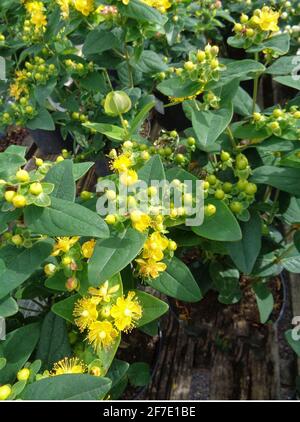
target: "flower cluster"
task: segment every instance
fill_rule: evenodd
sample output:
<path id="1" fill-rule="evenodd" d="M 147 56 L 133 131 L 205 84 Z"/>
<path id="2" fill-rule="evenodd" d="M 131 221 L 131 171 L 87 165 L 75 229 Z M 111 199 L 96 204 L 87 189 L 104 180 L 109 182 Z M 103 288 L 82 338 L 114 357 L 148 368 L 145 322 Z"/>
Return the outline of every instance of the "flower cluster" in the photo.
<path id="1" fill-rule="evenodd" d="M 0 123 L 4 126 L 11 124 L 14 122 L 20 126 L 25 125 L 27 121 L 32 119 L 37 115 L 37 111 L 33 93 L 35 86 L 46 85 L 49 80 L 57 75 L 57 68 L 53 63 L 47 64 L 43 58 L 37 56 L 32 60 L 26 61 L 23 69 L 16 70 L 14 79 L 10 85 L 9 90 L 10 96 L 14 101 L 9 102 L 5 110 L 0 117 Z"/>
<path id="2" fill-rule="evenodd" d="M 300 111 L 298 106 L 293 106 L 288 110 L 280 108 L 274 108 L 271 114 L 267 115 L 256 112 L 253 114 L 252 119 L 253 122 L 258 130 L 263 128 L 267 131 L 268 135 L 284 136 L 286 133 L 295 132 L 296 138 L 300 139 Z"/>
<path id="3" fill-rule="evenodd" d="M 208 174 L 204 182 L 204 196 L 209 202 L 209 197 L 213 197 L 216 199 L 221 200 L 228 204 L 233 213 L 240 217 L 243 214 L 255 199 L 255 195 L 257 191 L 257 186 L 253 183 L 249 182 L 248 179 L 251 174 L 251 170 L 246 156 L 240 153 L 233 159 L 228 152 L 222 151 L 220 155 L 220 159 L 214 171 Z M 218 173 L 228 168 L 233 172 L 231 181 L 223 181 L 218 178 Z M 217 211 L 216 207 L 212 204 L 205 205 L 205 217 L 212 217 Z"/>
<path id="4" fill-rule="evenodd" d="M 134 328 L 137 322 L 142 316 L 142 308 L 137 299 L 135 292 L 131 291 L 125 296 L 120 294 L 120 285 L 116 284 L 110 287 L 108 281 L 98 288 L 89 288 L 89 296 L 84 297 L 76 302 L 73 314 L 75 319 L 75 323 L 81 332 L 87 331 L 87 340 L 93 346 L 96 351 L 110 347 L 121 332 L 128 332 Z"/>
<path id="5" fill-rule="evenodd" d="M 208 44 L 204 50 L 193 51 L 189 53 L 189 60 L 184 63 L 182 67 L 178 67 L 174 69 L 175 74 L 180 78 L 180 84 L 188 82 L 186 81 L 191 81 L 198 83 L 196 92 L 195 92 L 189 96 L 181 98 L 170 97 L 171 101 L 177 102 L 181 102 L 187 99 L 191 99 L 195 98 L 200 94 L 204 92 L 209 82 L 219 80 L 220 75 L 220 71 L 224 70 L 225 66 L 220 63 L 218 59 L 219 47 Z"/>
<path id="6" fill-rule="evenodd" d="M 10 211 L 14 209 L 23 208 L 26 206 L 33 204 L 37 206 L 44 207 L 51 205 L 50 195 L 54 188 L 54 184 L 42 182 L 45 175 L 38 171 L 29 172 L 23 169 L 19 169 L 15 175 L 11 177 L 6 181 L 1 179 L 0 190 L 1 199 L 4 200 L 2 207 L 2 211 Z"/>
<path id="7" fill-rule="evenodd" d="M 82 271 L 84 262 L 92 257 L 96 243 L 95 239 L 91 239 L 82 243 L 79 242 L 80 238 L 79 236 L 75 236 L 71 237 L 58 237 L 52 251 L 52 256 L 56 258 L 56 264 L 50 263 L 44 266 L 44 272 L 48 277 L 52 277 L 57 271 L 62 270 L 66 278 L 65 288 L 69 291 L 79 290 L 80 286 L 78 271 Z"/>
<path id="8" fill-rule="evenodd" d="M 26 42 L 40 39 L 46 30 L 47 22 L 46 9 L 42 1 L 29 1 L 31 0 L 25 2 L 26 16 L 24 23 L 23 32 L 24 32 L 23 39 Z"/>
<path id="9" fill-rule="evenodd" d="M 265 6 L 261 9 L 255 10 L 251 19 L 247 14 L 242 14 L 240 18 L 240 22 L 235 24 L 233 29 L 236 35 L 237 41 L 242 41 L 245 49 L 249 47 L 254 44 L 259 44 L 263 41 L 269 37 L 274 33 L 279 31 L 278 20 L 279 22 L 280 14 L 281 13 L 273 11 L 269 6 Z"/>
<path id="10" fill-rule="evenodd" d="M 70 11 L 70 7 L 80 13 L 84 16 L 89 16 L 95 9 L 95 4 L 94 0 L 56 0 L 56 2 L 59 6 L 61 10 L 61 14 L 64 19 L 70 18 L 69 17 Z"/>
<path id="11" fill-rule="evenodd" d="M 158 277 L 160 273 L 166 271 L 167 265 L 163 261 L 166 257 L 166 251 L 170 258 L 174 253 L 177 248 L 177 244 L 173 241 L 168 239 L 165 235 L 158 231 L 154 231 L 153 233 L 149 235 L 143 247 L 141 255 L 135 260 L 138 265 L 138 275 L 144 279 L 154 279 Z"/>

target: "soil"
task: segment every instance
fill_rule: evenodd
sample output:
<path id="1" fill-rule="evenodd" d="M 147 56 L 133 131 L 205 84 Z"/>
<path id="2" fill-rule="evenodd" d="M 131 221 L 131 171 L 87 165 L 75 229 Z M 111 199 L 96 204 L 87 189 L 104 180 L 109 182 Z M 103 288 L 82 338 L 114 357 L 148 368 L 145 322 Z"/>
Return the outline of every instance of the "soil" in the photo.
<path id="1" fill-rule="evenodd" d="M 1 139 L 0 142 L 0 152 L 4 152 L 8 146 L 13 145 L 24 145 L 24 140 L 28 134 L 26 130 L 27 129 L 21 128 L 12 127 L 8 129 L 6 136 Z"/>
<path id="2" fill-rule="evenodd" d="M 121 360 L 125 361 L 131 364 L 133 363 L 142 362 L 148 363 L 151 369 L 151 374 L 155 369 L 155 365 L 158 358 L 159 351 L 160 337 L 159 335 L 152 337 L 140 331 L 136 330 L 128 334 L 122 336 L 122 341 L 117 353 L 116 357 Z M 136 388 L 128 384 L 127 388 L 122 396 L 122 400 L 130 400 L 137 399 L 139 395 L 143 390 L 143 388 Z"/>

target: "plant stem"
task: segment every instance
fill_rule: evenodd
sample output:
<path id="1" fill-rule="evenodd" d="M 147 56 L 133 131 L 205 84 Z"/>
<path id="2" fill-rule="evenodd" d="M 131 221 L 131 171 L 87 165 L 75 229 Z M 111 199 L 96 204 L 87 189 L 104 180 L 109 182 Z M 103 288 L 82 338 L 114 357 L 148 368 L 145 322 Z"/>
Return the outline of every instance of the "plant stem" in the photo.
<path id="1" fill-rule="evenodd" d="M 130 63 L 130 57 L 128 51 L 127 45 L 125 41 L 124 47 L 126 63 L 127 63 L 128 75 L 130 89 L 134 87 L 134 83 L 133 79 L 132 70 Z"/>
<path id="2" fill-rule="evenodd" d="M 103 67 L 103 71 L 105 75 L 111 90 L 112 91 L 114 91 L 110 78 L 106 69 L 104 68 Z"/>
<path id="3" fill-rule="evenodd" d="M 234 137 L 234 136 L 230 127 L 229 125 L 226 130 L 230 140 L 233 150 L 236 150 L 237 148 L 236 143 Z"/>
<path id="4" fill-rule="evenodd" d="M 254 81 L 253 96 L 253 100 L 252 115 L 255 112 L 257 99 L 258 94 L 259 80 L 260 74 L 256 74 Z M 255 54 L 255 59 L 258 63 L 259 61 L 259 54 L 257 51 Z"/>

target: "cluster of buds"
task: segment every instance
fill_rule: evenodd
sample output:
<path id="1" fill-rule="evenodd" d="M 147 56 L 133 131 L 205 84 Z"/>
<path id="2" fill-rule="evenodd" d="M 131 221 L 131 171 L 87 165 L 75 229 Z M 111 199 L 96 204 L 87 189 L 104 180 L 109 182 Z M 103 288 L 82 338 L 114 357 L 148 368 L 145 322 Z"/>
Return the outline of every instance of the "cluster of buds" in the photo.
<path id="1" fill-rule="evenodd" d="M 204 91 L 206 87 L 209 82 L 219 80 L 220 75 L 220 71 L 224 70 L 225 66 L 220 63 L 218 59 L 219 47 L 217 46 L 212 46 L 208 44 L 204 50 L 193 51 L 189 53 L 189 60 L 184 63 L 183 67 L 179 67 L 174 70 L 175 74 L 180 77 L 184 82 L 189 80 L 200 83 L 196 93 L 195 94 L 185 98 L 175 98 L 171 97 L 171 100 L 177 102 L 183 101 L 185 99 L 195 98 Z"/>
<path id="2" fill-rule="evenodd" d="M 240 18 L 240 22 L 235 24 L 233 30 L 235 32 L 235 36 L 239 44 L 238 46 L 246 49 L 253 45 L 258 45 L 274 33 L 279 31 L 278 22 L 281 13 L 273 11 L 269 6 L 265 6 L 261 9 L 256 9 L 251 17 L 243 13 Z"/>
<path id="3" fill-rule="evenodd" d="M 258 129 L 265 128 L 267 132 L 270 136 L 272 134 L 276 136 L 283 136 L 285 132 L 295 131 L 295 137 L 299 139 L 300 133 L 300 111 L 298 106 L 293 106 L 288 110 L 280 108 L 274 108 L 273 112 L 269 115 L 263 114 L 257 112 L 253 113 L 252 120 Z"/>
<path id="4" fill-rule="evenodd" d="M 204 196 L 209 202 L 209 197 L 213 197 L 216 199 L 221 200 L 228 204 L 232 212 L 239 216 L 251 205 L 255 199 L 255 195 L 257 191 L 257 186 L 253 183 L 249 182 L 248 179 L 251 173 L 247 157 L 242 154 L 238 154 L 234 159 L 227 151 L 222 151 L 220 155 L 220 159 L 214 172 L 210 173 L 206 178 L 204 182 Z M 232 181 L 223 181 L 218 178 L 218 173 L 227 168 L 231 168 L 233 172 L 232 177 Z M 215 206 L 209 203 L 205 208 L 205 217 L 212 217 L 217 211 Z"/>
<path id="5" fill-rule="evenodd" d="M 67 59 L 64 61 L 67 71 L 71 74 L 75 74 L 81 76 L 85 76 L 90 72 L 94 70 L 94 66 L 93 62 L 85 63 L 81 62 L 77 62 L 73 60 L 69 59 Z"/>
<path id="6" fill-rule="evenodd" d="M 80 287 L 80 273 L 83 269 L 86 261 L 92 257 L 96 243 L 94 238 L 80 244 L 80 237 L 76 236 L 72 237 L 61 237 L 57 238 L 52 253 L 51 262 L 45 265 L 44 270 L 47 277 L 52 277 L 56 272 L 62 271 L 66 280 L 65 285 L 61 287 L 64 288 L 69 292 L 78 290 Z"/>
<path id="7" fill-rule="evenodd" d="M 42 182 L 44 175 L 38 171 L 34 171 L 30 173 L 26 170 L 20 168 L 15 175 L 10 177 L 7 181 L 1 179 L 1 194 L 3 202 L 2 207 L 2 211 L 10 211 L 14 209 L 24 208 L 29 205 L 33 204 L 40 207 L 46 207 L 51 205 L 50 195 L 54 188 L 54 184 Z"/>

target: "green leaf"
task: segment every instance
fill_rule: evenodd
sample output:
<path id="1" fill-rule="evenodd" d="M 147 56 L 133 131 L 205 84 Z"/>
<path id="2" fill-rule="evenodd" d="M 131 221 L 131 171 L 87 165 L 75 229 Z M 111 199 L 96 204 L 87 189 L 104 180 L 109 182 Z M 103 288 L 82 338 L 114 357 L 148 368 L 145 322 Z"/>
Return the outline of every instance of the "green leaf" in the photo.
<path id="1" fill-rule="evenodd" d="M 88 33 L 88 35 L 86 36 L 82 51 L 83 51 L 84 56 L 87 56 L 95 54 L 99 54 L 105 51 L 114 49 L 119 47 L 119 42 L 118 38 L 114 35 L 112 31 L 109 31 L 97 28 Z"/>
<path id="2" fill-rule="evenodd" d="M 113 344 L 108 348 L 104 349 L 100 349 L 97 353 L 97 355 L 102 364 L 104 370 L 106 374 L 110 367 L 113 361 L 120 344 L 121 340 L 121 335 L 119 334 L 116 338 Z"/>
<path id="3" fill-rule="evenodd" d="M 69 322 L 74 323 L 74 321 L 73 312 L 75 303 L 82 297 L 78 294 L 76 294 L 69 297 L 54 304 L 51 309 L 53 313 L 66 320 Z"/>
<path id="4" fill-rule="evenodd" d="M 40 337 L 37 349 L 36 359 L 40 359 L 43 363 L 43 370 L 47 369 L 50 370 L 54 363 L 66 357 L 70 357 L 72 353 L 68 338 L 68 333 L 65 320 L 51 312 L 49 312 L 44 319 L 42 324 Z"/>
<path id="5" fill-rule="evenodd" d="M 114 140 L 120 141 L 124 140 L 126 134 L 124 129 L 114 125 L 103 123 L 86 123 L 82 125 L 93 130 L 94 130 Z"/>
<path id="6" fill-rule="evenodd" d="M 17 329 L 9 333 L 4 341 L 0 341 L 0 358 L 5 358 L 7 362 L 5 367 L 0 372 L 0 384 L 12 383 L 15 380 L 17 372 L 23 367 L 30 357 L 37 343 L 39 336 L 40 327 L 38 323 L 30 324 Z"/>
<path id="7" fill-rule="evenodd" d="M 111 387 L 111 381 L 107 378 L 97 377 L 85 374 L 69 374 L 46 378 L 28 385 L 21 395 L 22 400 L 102 400 L 108 392 Z"/>
<path id="8" fill-rule="evenodd" d="M 259 184 L 269 185 L 282 191 L 290 193 L 297 196 L 300 196 L 299 171 L 298 169 L 292 168 L 269 166 L 262 166 L 254 169 L 251 179 L 252 182 Z"/>
<path id="9" fill-rule="evenodd" d="M 298 77 L 296 80 L 295 76 L 278 76 L 274 78 L 274 80 L 282 85 L 287 86 L 293 88 L 297 90 L 300 90 L 300 80 Z"/>
<path id="10" fill-rule="evenodd" d="M 288 343 L 295 353 L 300 357 L 300 339 L 296 340 L 293 337 L 293 331 L 292 329 L 285 331 L 285 337 Z M 296 331 L 295 334 L 298 338 L 299 336 L 299 329 L 296 328 L 295 331 Z"/>
<path id="11" fill-rule="evenodd" d="M 241 222 L 240 224 L 242 232 L 242 239 L 237 242 L 230 242 L 226 243 L 226 247 L 228 251 L 231 258 L 239 270 L 245 274 L 250 274 L 253 268 L 257 258 L 260 252 L 261 246 L 261 229 L 262 223 L 260 217 L 257 212 L 252 212 L 250 220 L 247 222 Z"/>
<path id="12" fill-rule="evenodd" d="M 92 258 L 90 260 L 88 266 L 88 278 L 91 285 L 97 286 L 101 283 L 111 278 L 115 274 L 119 272 L 129 264 L 139 253 L 143 246 L 147 237 L 134 229 L 129 227 L 122 232 L 114 232 L 109 239 L 101 240 L 97 241 Z"/>
<path id="13" fill-rule="evenodd" d="M 34 90 L 34 96 L 37 102 L 40 107 L 45 107 L 45 103 L 48 97 L 51 96 L 52 93 L 57 83 L 58 82 L 54 79 L 55 80 L 51 80 L 45 85 L 40 85 L 35 87 Z"/>
<path id="14" fill-rule="evenodd" d="M 281 55 L 288 53 L 290 46 L 290 37 L 288 33 L 284 33 L 272 37 L 263 42 L 262 42 L 258 45 L 253 46 L 246 51 L 249 53 L 253 53 L 262 51 L 266 49 L 270 49 L 277 53 Z"/>
<path id="15" fill-rule="evenodd" d="M 129 379 L 130 384 L 135 387 L 142 387 L 147 385 L 150 381 L 151 377 L 150 368 L 149 364 L 142 362 L 138 362 L 131 364 L 128 370 L 127 375 Z"/>
<path id="16" fill-rule="evenodd" d="M 169 307 L 166 303 L 147 293 L 143 292 L 139 290 L 135 290 L 136 296 L 139 302 L 143 309 L 143 314 L 141 319 L 137 321 L 137 327 L 141 327 L 159 318 L 168 311 Z"/>
<path id="17" fill-rule="evenodd" d="M 173 78 L 165 80 L 158 84 L 157 89 L 165 95 L 169 97 L 178 98 L 183 98 L 195 95 L 199 91 L 201 87 L 201 83 L 189 80 L 184 82 L 178 77 L 173 77 Z"/>
<path id="18" fill-rule="evenodd" d="M 130 134 L 131 136 L 137 132 L 140 126 L 148 115 L 151 109 L 155 106 L 155 102 L 150 101 L 152 102 L 147 103 L 142 109 L 136 116 L 133 120 L 130 125 Z"/>
<path id="19" fill-rule="evenodd" d="M 254 60 L 244 59 L 246 60 L 233 60 L 229 62 L 226 62 L 226 68 L 221 74 L 221 79 L 217 82 L 211 82 L 207 87 L 207 89 L 214 89 L 219 86 L 227 84 L 234 79 L 244 79 L 249 77 L 253 78 L 255 74 L 260 73 L 264 73 L 265 69 L 264 65 Z"/>
<path id="20" fill-rule="evenodd" d="M 251 116 L 252 114 L 253 99 L 252 98 L 242 87 L 239 87 L 237 92 L 233 100 L 234 111 L 238 114 L 244 117 Z M 260 110 L 259 106 L 257 104 L 256 106 L 256 111 L 259 112 Z"/>
<path id="21" fill-rule="evenodd" d="M 119 360 L 120 359 L 114 359 L 114 360 L 106 376 L 112 381 L 112 387 L 110 388 L 114 388 L 126 374 L 129 368 L 129 364 L 127 362 Z"/>
<path id="22" fill-rule="evenodd" d="M 168 70 L 168 66 L 162 59 L 158 54 L 151 50 L 144 50 L 141 55 L 138 62 L 137 61 L 136 67 L 140 72 L 145 73 L 154 74 Z"/>
<path id="23" fill-rule="evenodd" d="M 217 210 L 215 215 L 211 217 L 206 218 L 201 226 L 196 227 L 192 227 L 193 232 L 202 237 L 212 240 L 228 242 L 233 242 L 241 240 L 242 236 L 241 230 L 239 225 L 236 219 L 228 207 L 225 203 L 219 200 L 213 198 L 209 198 L 209 203 L 215 206 Z"/>
<path id="24" fill-rule="evenodd" d="M 27 150 L 27 146 L 15 145 L 11 145 L 6 148 L 5 153 L 17 154 L 18 155 L 23 158 L 25 158 Z"/>
<path id="25" fill-rule="evenodd" d="M 4 259 L 5 266 L 0 273 L 0 298 L 3 298 L 29 278 L 32 273 L 39 268 L 46 258 L 48 258 L 52 251 L 53 241 L 50 239 L 36 242 L 31 248 L 27 249 L 21 248 L 19 249 L 11 247 L 3 248 L 0 252 L 0 259 Z M 11 253 L 9 257 L 5 257 L 4 255 L 8 249 Z"/>
<path id="26" fill-rule="evenodd" d="M 215 142 L 228 126 L 232 120 L 233 112 L 233 108 L 231 103 L 228 107 L 219 110 L 213 111 L 204 111 L 198 112 L 192 111 L 192 123 L 196 136 L 197 145 L 200 150 L 208 152 L 214 144 Z"/>
<path id="27" fill-rule="evenodd" d="M 16 301 L 11 297 L 10 296 L 8 297 L 4 297 L 4 298 L 0 300 L 0 317 L 5 317 L 5 318 L 13 315 L 17 313 L 18 311 L 18 305 Z"/>
<path id="28" fill-rule="evenodd" d="M 224 267 L 222 263 L 216 262 L 212 262 L 210 266 L 210 275 L 216 288 L 219 293 L 218 300 L 222 303 L 227 305 L 234 304 L 240 301 L 242 295 L 239 282 L 240 276 L 238 269 Z"/>
<path id="29" fill-rule="evenodd" d="M 24 215 L 26 224 L 29 230 L 37 233 L 55 237 L 60 236 L 81 236 L 101 238 L 107 238 L 109 235 L 109 230 L 106 224 L 97 214 L 82 206 L 68 201 L 53 197 L 52 200 L 51 206 L 47 208 L 39 208 L 30 206 L 25 209 Z"/>
<path id="30" fill-rule="evenodd" d="M 0 360 L 0 371 L 6 366 L 7 360 L 5 358 L 1 357 Z"/>
<path id="31" fill-rule="evenodd" d="M 54 131 L 55 129 L 55 124 L 51 115 L 47 110 L 47 109 L 41 107 L 40 106 L 38 115 L 27 123 L 27 127 L 32 130 L 39 129 Z"/>
<path id="32" fill-rule="evenodd" d="M 175 257 L 173 257 L 169 264 L 167 268 L 159 277 L 148 282 L 149 285 L 159 291 L 169 296 L 183 301 L 190 302 L 199 302 L 202 298 L 202 294 L 198 285 L 189 269 L 182 261 Z"/>
<path id="33" fill-rule="evenodd" d="M 53 183 L 55 186 L 51 196 L 69 201 L 74 202 L 75 198 L 75 194 L 76 188 L 75 182 L 73 174 L 73 164 L 71 160 L 65 160 L 61 162 L 54 165 L 49 171 L 46 176 L 44 180 L 49 183 Z"/>
<path id="34" fill-rule="evenodd" d="M 254 290 L 260 316 L 260 322 L 263 324 L 267 322 L 273 310 L 274 306 L 274 299 L 272 293 L 269 289 L 266 284 L 260 281 L 252 284 L 253 291 Z"/>
<path id="35" fill-rule="evenodd" d="M 18 169 L 26 163 L 26 161 L 23 157 L 18 154 L 6 152 L 2 153 L 0 153 L 0 176 L 5 179 L 11 176 L 15 175 Z"/>
<path id="36" fill-rule="evenodd" d="M 298 56 L 285 56 L 277 59 L 272 65 L 267 68 L 266 73 L 273 75 L 289 75 L 293 72 L 295 68 L 298 63 Z"/>
<path id="37" fill-rule="evenodd" d="M 154 155 L 138 172 L 139 180 L 145 181 L 149 186 L 151 185 L 151 181 L 158 181 L 165 180 L 165 173 L 163 165 L 161 159 L 159 155 Z"/>
<path id="38" fill-rule="evenodd" d="M 118 8 L 122 16 L 125 16 L 141 22 L 149 23 L 153 23 L 159 25 L 163 25 L 166 19 L 163 16 L 159 11 L 138 0 L 130 0 L 129 5 L 119 4 Z"/>
<path id="39" fill-rule="evenodd" d="M 76 181 L 82 178 L 90 169 L 94 164 L 94 162 L 85 162 L 83 163 L 73 163 L 73 176 L 75 180 Z"/>
<path id="40" fill-rule="evenodd" d="M 292 224 L 300 224 L 300 198 L 291 197 L 289 205 L 286 211 L 284 212 L 283 217 L 285 222 L 291 225 Z"/>
<path id="41" fill-rule="evenodd" d="M 289 246 L 286 246 L 286 251 L 288 251 L 284 256 L 284 257 L 279 260 L 278 263 L 282 265 L 284 269 L 285 269 L 290 272 L 295 274 L 300 273 L 300 255 L 298 249 L 295 247 L 289 250 Z"/>

